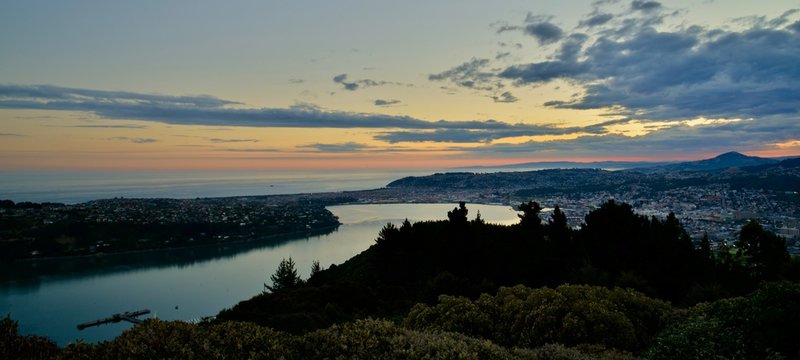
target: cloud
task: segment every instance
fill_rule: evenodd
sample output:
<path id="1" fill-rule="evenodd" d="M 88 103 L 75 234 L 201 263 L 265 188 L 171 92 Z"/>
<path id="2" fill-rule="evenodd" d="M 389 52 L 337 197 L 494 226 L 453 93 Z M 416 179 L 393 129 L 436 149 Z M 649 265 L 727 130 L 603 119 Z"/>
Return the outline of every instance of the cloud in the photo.
<path id="1" fill-rule="evenodd" d="M 233 152 L 252 152 L 256 153 L 265 152 L 282 152 L 285 150 L 282 150 L 274 148 L 227 148 L 229 149 L 224 149 L 224 151 Z"/>
<path id="2" fill-rule="evenodd" d="M 489 59 L 481 58 L 474 58 L 462 64 L 442 72 L 428 75 L 428 79 L 432 81 L 448 81 L 462 87 L 481 90 L 492 90 L 498 87 L 502 87 L 502 84 L 498 85 L 494 72 L 485 71 L 489 64 Z"/>
<path id="3" fill-rule="evenodd" d="M 504 32 L 521 30 L 524 29 L 520 26 L 512 25 L 510 25 L 504 22 L 499 24 L 495 24 L 497 29 L 495 33 L 500 34 Z M 506 46 L 506 44 L 504 43 L 500 43 L 500 46 Z"/>
<path id="4" fill-rule="evenodd" d="M 512 54 L 509 52 L 498 52 L 495 56 L 495 60 L 501 60 L 506 58 L 510 56 Z"/>
<path id="5" fill-rule="evenodd" d="M 490 60 L 486 59 L 472 58 L 471 60 L 448 70 L 435 74 L 431 74 L 428 76 L 429 80 L 436 81 L 459 79 L 470 78 L 482 75 L 481 70 L 487 66 Z M 485 76 L 490 76 L 490 73 Z"/>
<path id="6" fill-rule="evenodd" d="M 789 24 L 796 15 L 800 13 L 800 9 L 789 9 L 779 16 L 771 19 L 765 16 L 755 16 L 755 15 L 738 18 L 733 21 L 746 27 L 759 28 L 780 28 L 787 24 Z M 793 30 L 791 29 L 798 24 L 796 23 L 786 26 L 787 30 Z"/>
<path id="7" fill-rule="evenodd" d="M 352 82 L 348 82 L 346 81 L 347 77 L 347 74 L 339 74 L 341 75 L 334 76 L 333 79 L 334 82 L 343 85 L 343 86 L 346 90 L 353 91 L 357 90 L 359 86 L 358 83 Z"/>
<path id="8" fill-rule="evenodd" d="M 529 13 L 526 17 L 524 26 L 514 25 L 510 25 L 504 22 L 496 23 L 491 26 L 496 28 L 496 33 L 500 33 L 512 31 L 521 31 L 525 34 L 533 37 L 537 39 L 539 45 L 546 45 L 559 41 L 564 35 L 564 31 L 559 27 L 551 22 L 552 17 L 546 16 L 536 15 Z M 506 43 L 500 43 L 501 46 L 506 46 Z"/>
<path id="9" fill-rule="evenodd" d="M 531 84 L 543 83 L 562 78 L 576 78 L 586 73 L 589 69 L 589 65 L 583 62 L 558 60 L 556 61 L 549 61 L 520 65 L 509 66 L 498 75 L 503 78 L 514 79 L 519 84 L 533 83 Z"/>
<path id="10" fill-rule="evenodd" d="M 602 152 L 619 156 L 642 155 L 667 155 L 680 149 L 710 153 L 732 149 L 756 150 L 786 141 L 796 141 L 800 128 L 800 66 L 800 23 L 800 11 L 790 10 L 775 18 L 755 17 L 745 19 L 747 26 L 698 26 L 684 23 L 667 27 L 664 23 L 667 19 L 681 15 L 682 11 L 667 11 L 661 3 L 654 1 L 629 1 L 630 8 L 615 13 L 599 7 L 616 1 L 594 2 L 595 9 L 572 30 L 541 32 L 540 43 L 551 45 L 543 60 L 508 65 L 498 71 L 490 70 L 489 61 L 465 63 L 439 76 L 457 83 L 461 74 L 481 73 L 481 80 L 490 85 L 496 78 L 513 81 L 515 86 L 540 86 L 556 80 L 565 81 L 580 89 L 570 100 L 551 100 L 543 103 L 547 107 L 583 110 L 602 110 L 601 116 L 609 116 L 615 120 L 578 129 L 570 129 L 569 134 L 589 133 L 576 139 L 518 144 L 497 144 L 492 140 L 514 136 L 509 128 L 491 135 L 486 131 L 444 129 L 388 132 L 377 137 L 386 141 L 486 142 L 484 146 L 474 149 L 476 154 L 495 153 L 567 154 L 589 156 Z M 646 135 L 631 137 L 609 132 L 614 126 L 636 122 L 650 132 Z M 685 121 L 694 119 L 729 120 L 727 125 L 688 126 Z M 552 17 L 528 14 L 525 24 L 555 24 Z M 501 24 L 496 31 L 526 31 L 524 26 Z"/>
<path id="11" fill-rule="evenodd" d="M 800 34 L 800 20 L 798 20 L 788 27 L 788 29 Z"/>
<path id="12" fill-rule="evenodd" d="M 187 103 L 165 105 L 171 97 L 166 100 L 155 99 L 151 102 L 116 101 L 110 93 L 94 90 L 102 100 L 87 97 L 64 101 L 64 96 L 27 98 L 12 97 L 6 94 L 19 94 L 18 91 L 3 91 L 11 86 L 0 86 L 0 108 L 27 108 L 57 110 L 87 111 L 108 119 L 135 119 L 182 125 L 326 128 L 373 128 L 415 130 L 410 132 L 400 131 L 380 135 L 381 139 L 392 142 L 409 141 L 439 141 L 450 142 L 466 140 L 477 141 L 486 141 L 503 137 L 551 134 L 564 134 L 573 132 L 604 131 L 598 128 L 562 128 L 540 125 L 510 124 L 494 120 L 478 121 L 426 121 L 404 116 L 397 116 L 325 111 L 312 104 L 301 103 L 285 109 L 264 108 L 260 109 L 248 109 L 221 107 L 215 108 L 198 108 Z M 214 142 L 236 142 L 257 141 L 256 139 L 205 139 Z M 153 141 L 143 139 L 118 137 L 114 139 L 144 143 Z M 510 94 L 506 96 L 501 95 L 500 100 L 511 100 Z M 235 103 L 218 99 L 217 103 Z M 64 88 L 65 93 L 74 91 Z"/>
<path id="13" fill-rule="evenodd" d="M 547 101 L 546 106 L 571 109 L 606 109 L 610 114 L 645 120 L 680 120 L 700 117 L 713 118 L 755 118 L 775 115 L 796 116 L 800 110 L 800 67 L 800 38 L 788 24 L 795 13 L 790 12 L 779 21 L 765 20 L 757 26 L 739 31 L 691 26 L 673 30 L 659 30 L 640 22 L 619 22 L 603 26 L 604 30 L 590 38 L 584 34 L 567 36 L 547 61 L 508 66 L 497 75 L 502 78 L 514 80 L 516 85 L 539 85 L 558 79 L 567 80 L 583 88 L 582 96 L 569 101 Z M 648 2 L 637 2 L 635 8 L 652 9 L 657 6 Z"/>
<path id="14" fill-rule="evenodd" d="M 502 48 L 511 47 L 513 47 L 517 49 L 520 49 L 524 46 L 520 43 L 514 43 L 514 44 L 503 42 L 497 42 L 498 46 Z"/>
<path id="15" fill-rule="evenodd" d="M 126 98 L 150 98 L 151 101 L 137 101 L 117 100 L 113 96 L 116 92 L 91 91 L 97 98 L 85 96 L 76 100 L 64 95 L 47 93 L 51 98 L 33 88 L 23 92 L 10 85 L 0 85 L 0 108 L 88 111 L 107 119 L 134 119 L 181 125 L 311 128 L 353 128 L 392 129 L 392 132 L 380 134 L 378 138 L 390 142 L 413 141 L 435 141 L 450 142 L 473 141 L 483 142 L 504 137 L 546 135 L 560 135 L 572 133 L 605 133 L 604 126 L 573 127 L 567 128 L 545 125 L 511 124 L 495 120 L 473 121 L 428 121 L 402 116 L 326 111 L 313 104 L 299 103 L 287 108 L 244 109 L 240 108 L 198 106 L 185 102 L 176 104 L 169 101 L 180 97 L 166 96 L 163 100 L 153 95 L 127 93 Z M 237 139 L 203 138 L 208 141 L 220 143 L 254 142 L 258 139 Z M 144 143 L 156 141 L 152 139 L 118 137 L 112 139 Z M 504 93 L 497 97 L 498 101 L 513 101 L 513 95 Z M 208 103 L 233 104 L 237 102 L 209 98 Z M 60 88 L 65 93 L 76 93 L 81 89 Z M 22 92 L 28 97 L 19 97 Z M 38 97 L 29 97 L 34 94 Z"/>
<path id="16" fill-rule="evenodd" d="M 391 143 L 410 142 L 430 142 L 453 143 L 464 143 L 487 142 L 496 139 L 509 136 L 516 136 L 521 133 L 517 132 L 479 131 L 474 130 L 452 129 L 444 129 L 446 130 L 424 131 L 405 131 L 389 132 L 381 134 L 375 136 L 375 139 Z"/>
<path id="17" fill-rule="evenodd" d="M 104 125 L 73 125 L 68 127 L 81 128 L 99 128 L 120 129 L 141 129 L 148 128 L 144 125 L 113 125 L 108 124 Z"/>
<path id="18" fill-rule="evenodd" d="M 332 144 L 328 144 L 318 143 L 299 146 L 299 148 L 306 148 L 311 149 L 317 152 L 332 153 L 340 153 L 353 152 L 363 150 L 369 148 L 367 145 L 353 142 L 347 142 L 349 143 Z"/>
<path id="19" fill-rule="evenodd" d="M 733 150 L 742 151 L 753 151 L 775 148 L 777 143 L 796 140 L 797 128 L 796 121 L 783 120 L 768 123 L 756 121 L 742 121 L 698 126 L 680 125 L 638 136 L 632 137 L 615 134 L 608 134 L 592 136 L 583 136 L 573 139 L 538 142 L 530 142 L 519 144 L 491 144 L 469 150 L 469 156 L 517 157 L 522 156 L 547 156 L 551 157 L 555 154 L 565 157 L 594 157 L 600 154 L 605 157 L 628 157 L 633 155 L 639 157 L 674 157 L 695 155 L 699 153 L 717 154 Z"/>
<path id="20" fill-rule="evenodd" d="M 213 146 L 205 144 L 178 144 L 174 146 L 180 147 L 197 148 L 213 148 Z"/>
<path id="21" fill-rule="evenodd" d="M 59 117 L 55 116 L 18 116 L 14 117 L 17 119 L 28 120 L 35 120 L 54 119 L 59 119 Z"/>
<path id="22" fill-rule="evenodd" d="M 535 37 L 540 45 L 545 45 L 553 43 L 561 39 L 564 34 L 563 30 L 559 27 L 549 22 L 539 22 L 535 23 L 529 24 L 524 27 L 524 32 L 529 35 Z"/>
<path id="23" fill-rule="evenodd" d="M 142 138 L 122 137 L 111 137 L 106 140 L 124 141 L 139 144 L 144 144 L 158 142 L 158 140 L 157 139 L 149 138 Z"/>
<path id="24" fill-rule="evenodd" d="M 64 110 L 89 112 L 106 119 L 141 120 L 180 125 L 311 128 L 373 128 L 412 129 L 475 129 L 482 130 L 515 128 L 513 125 L 493 120 L 481 121 L 427 121 L 405 116 L 400 116 L 346 112 L 326 111 L 312 104 L 301 103 L 287 108 L 258 108 L 254 109 L 232 108 L 224 105 L 240 103 L 208 97 L 181 97 L 78 89 L 36 85 L 27 86 L 13 85 L 0 85 L 0 108 L 14 109 Z M 117 94 L 122 94 L 122 98 L 115 98 Z M 76 97 L 72 94 L 84 94 Z"/>
<path id="25" fill-rule="evenodd" d="M 558 50 L 555 52 L 552 60 L 536 63 L 509 66 L 497 75 L 500 77 L 515 80 L 517 84 L 536 83 L 545 83 L 556 79 L 567 78 L 577 79 L 582 77 L 583 74 L 587 73 L 591 66 L 584 61 L 579 61 L 578 59 L 583 47 L 588 38 L 585 34 L 578 33 L 568 36 L 562 43 Z"/>
<path id="26" fill-rule="evenodd" d="M 223 100 L 208 95 L 192 96 L 174 96 L 136 93 L 121 91 L 111 91 L 69 88 L 47 85 L 32 85 L 28 86 L 18 85 L 0 85 L 0 101 L 4 101 L 8 98 L 47 99 L 52 102 L 77 103 L 84 101 L 105 102 L 110 104 L 131 103 L 144 103 L 154 106 L 190 106 L 200 108 L 213 108 L 231 105 L 241 105 L 241 103 Z"/>
<path id="27" fill-rule="evenodd" d="M 652 11 L 661 8 L 662 4 L 656 1 L 634 0 L 631 4 L 631 9 L 635 11 Z"/>
<path id="28" fill-rule="evenodd" d="M 414 85 L 412 84 L 405 83 L 386 81 L 380 81 L 368 79 L 363 79 L 352 81 L 347 81 L 349 75 L 345 74 L 340 74 L 333 77 L 334 82 L 342 85 L 344 89 L 351 91 L 357 90 L 361 88 L 389 85 L 407 86 L 410 87 Z"/>
<path id="29" fill-rule="evenodd" d="M 584 27 L 588 27 L 590 28 L 606 24 L 614 18 L 614 15 L 606 13 L 594 13 L 585 19 L 580 21 L 580 26 Z"/>
<path id="30" fill-rule="evenodd" d="M 488 142 L 499 139 L 511 137 L 536 136 L 549 135 L 561 135 L 577 133 L 584 133 L 601 134 L 606 132 L 604 125 L 584 127 L 558 127 L 551 125 L 531 125 L 520 124 L 496 129 L 441 129 L 421 131 L 395 131 L 382 133 L 375 136 L 375 139 L 391 143 L 408 142 L 434 142 L 457 143 L 467 143 Z"/>
<path id="31" fill-rule="evenodd" d="M 24 135 L 16 133 L 0 133 L 0 137 L 26 137 L 26 135 Z"/>
<path id="32" fill-rule="evenodd" d="M 374 105 L 377 106 L 390 106 L 398 104 L 402 103 L 401 102 L 400 100 L 386 99 L 378 99 L 374 100 Z"/>
<path id="33" fill-rule="evenodd" d="M 290 84 L 301 84 L 305 82 L 305 80 L 303 79 L 296 78 L 292 78 L 288 80 Z"/>
<path id="34" fill-rule="evenodd" d="M 348 142 L 344 143 L 316 143 L 297 146 L 294 154 L 290 151 L 283 149 L 261 148 L 249 148 L 223 149 L 220 151 L 247 153 L 273 153 L 282 154 L 282 156 L 275 156 L 271 155 L 267 158 L 274 159 L 298 159 L 298 153 L 302 153 L 302 158 L 308 158 L 309 154 L 337 154 L 368 153 L 373 154 L 379 152 L 383 154 L 388 153 L 413 153 L 426 152 L 449 151 L 464 151 L 465 147 L 446 147 L 438 146 L 434 148 L 426 148 L 417 146 L 411 147 L 400 147 L 396 146 L 388 147 L 380 147 L 354 142 Z M 253 158 L 248 156 L 247 158 Z"/>
<path id="35" fill-rule="evenodd" d="M 491 96 L 494 101 L 494 102 L 501 103 L 513 103 L 518 101 L 518 98 L 514 96 L 511 92 L 507 91 L 497 96 Z"/>
<path id="36" fill-rule="evenodd" d="M 607 5 L 619 3 L 622 0 L 597 0 L 592 2 L 592 6 L 598 7 Z M 715 1 L 713 0 L 708 0 L 711 1 Z"/>
<path id="37" fill-rule="evenodd" d="M 208 138 L 207 140 L 213 143 L 233 143 L 254 142 L 258 142 L 261 140 L 255 139 L 233 139 L 213 138 Z"/>

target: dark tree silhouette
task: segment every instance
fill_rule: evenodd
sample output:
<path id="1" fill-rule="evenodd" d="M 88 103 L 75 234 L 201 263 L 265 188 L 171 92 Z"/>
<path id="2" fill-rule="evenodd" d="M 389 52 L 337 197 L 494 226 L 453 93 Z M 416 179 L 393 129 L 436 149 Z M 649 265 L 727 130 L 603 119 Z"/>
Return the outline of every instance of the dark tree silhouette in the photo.
<path id="1" fill-rule="evenodd" d="M 448 218 L 451 224 L 456 225 L 466 225 L 468 222 L 467 218 L 468 210 L 466 207 L 465 202 L 460 202 L 459 207 L 455 208 L 447 213 Z"/>
<path id="2" fill-rule="evenodd" d="M 775 276 L 794 279 L 790 265 L 786 265 L 783 243 L 753 223 L 743 229 L 740 256 L 723 249 L 711 256 L 709 241 L 704 241 L 699 249 L 695 249 L 677 217 L 670 215 L 663 219 L 636 215 L 631 205 L 609 201 L 590 212 L 580 230 L 570 230 L 562 210 L 556 207 L 547 222 L 537 221 L 541 207 L 532 201 L 520 206 L 524 214 L 517 225 L 507 226 L 467 220 L 467 210 L 464 202 L 448 213 L 448 220 L 411 223 L 405 220 L 399 227 L 388 223 L 378 234 L 375 245 L 344 263 L 318 272 L 308 284 L 273 293 L 266 293 L 221 314 L 217 318 L 253 321 L 278 329 L 297 332 L 310 330 L 363 317 L 383 317 L 396 318 L 408 312 L 412 305 L 419 302 L 433 303 L 441 293 L 477 299 L 482 293 L 494 293 L 501 286 L 523 285 L 533 287 L 578 283 L 635 289 L 681 305 L 746 294 L 754 290 L 762 279 L 751 276 L 751 263 L 761 271 L 774 272 Z M 285 283 L 296 286 L 300 281 L 289 259 L 273 277 L 275 287 Z M 534 233 L 529 228 L 542 228 Z"/>
<path id="3" fill-rule="evenodd" d="M 406 218 L 402 224 L 401 223 L 400 232 L 403 233 L 407 233 L 411 232 L 412 228 L 412 225 L 408 219 Z"/>
<path id="4" fill-rule="evenodd" d="M 298 276 L 295 263 L 290 256 L 288 259 L 284 258 L 280 263 L 276 271 L 270 278 L 273 284 L 270 286 L 265 283 L 264 288 L 274 293 L 287 289 L 295 288 L 303 283 L 302 279 Z"/>
<path id="5" fill-rule="evenodd" d="M 691 240 L 673 214 L 662 221 L 654 217 L 650 218 L 635 214 L 631 206 L 624 203 L 618 204 L 611 200 L 588 214 L 580 235 L 591 265 L 606 272 L 615 278 L 618 286 L 630 286 L 650 294 L 671 300 L 683 298 L 688 290 L 692 276 L 692 260 L 695 256 Z"/>
<path id="6" fill-rule="evenodd" d="M 379 232 L 378 236 L 375 241 L 379 246 L 384 246 L 392 242 L 396 238 L 399 233 L 399 229 L 395 225 L 391 223 L 387 223 Z"/>
<path id="7" fill-rule="evenodd" d="M 473 224 L 480 225 L 484 225 L 485 223 L 481 216 L 480 211 L 477 211 L 476 218 L 473 220 L 472 221 Z"/>
<path id="8" fill-rule="evenodd" d="M 562 243 L 569 240 L 571 231 L 569 227 L 565 213 L 556 205 L 550 218 L 547 225 L 549 235 L 552 240 L 558 243 Z"/>
<path id="9" fill-rule="evenodd" d="M 309 277 L 312 277 L 323 270 L 318 260 L 314 260 L 313 262 L 312 260 L 312 264 Z"/>
<path id="10" fill-rule="evenodd" d="M 736 243 L 750 268 L 752 274 L 756 279 L 763 280 L 772 280 L 778 278 L 781 273 L 788 264 L 790 259 L 784 240 L 773 233 L 765 230 L 755 219 L 751 219 L 749 223 L 743 226 L 739 238 Z"/>
<path id="11" fill-rule="evenodd" d="M 527 203 L 520 204 L 519 208 L 524 214 L 518 215 L 520 218 L 520 225 L 525 229 L 529 231 L 539 232 L 541 228 L 541 220 L 539 216 L 542 209 L 538 203 L 534 201 L 530 201 L 526 204 Z"/>
<path id="12" fill-rule="evenodd" d="M 701 259 L 705 260 L 709 260 L 711 257 L 711 251 L 709 238 L 707 233 L 705 233 L 701 242 L 700 250 L 699 255 Z"/>
<path id="13" fill-rule="evenodd" d="M 546 225 L 545 233 L 549 238 L 551 253 L 550 257 L 556 257 L 558 262 L 561 262 L 560 266 L 567 267 L 571 266 L 579 262 L 577 254 L 583 255 L 582 249 L 577 248 L 575 243 L 572 238 L 572 231 L 569 227 L 565 213 L 561 210 L 559 206 L 555 206 L 552 214 Z"/>
<path id="14" fill-rule="evenodd" d="M 587 250 L 593 265 L 599 268 L 608 270 L 614 273 L 635 268 L 635 264 L 639 263 L 642 259 L 642 233 L 647 227 L 647 218 L 635 214 L 629 204 L 617 204 L 614 200 L 610 200 L 585 216 L 585 223 L 581 230 L 583 245 Z"/>

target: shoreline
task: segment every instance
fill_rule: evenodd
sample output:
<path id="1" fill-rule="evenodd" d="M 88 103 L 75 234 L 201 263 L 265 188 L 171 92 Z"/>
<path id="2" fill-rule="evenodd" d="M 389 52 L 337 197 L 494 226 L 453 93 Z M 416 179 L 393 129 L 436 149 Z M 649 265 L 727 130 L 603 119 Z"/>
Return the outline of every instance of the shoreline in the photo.
<path id="1" fill-rule="evenodd" d="M 279 234 L 261 235 L 251 238 L 225 242 L 211 243 L 203 243 L 174 247 L 154 248 L 130 250 L 124 250 L 116 252 L 57 256 L 20 258 L 7 261 L 0 261 L 0 266 L 6 265 L 43 262 L 41 263 L 86 259 L 109 259 L 117 256 L 141 254 L 163 251 L 173 251 L 219 247 L 230 245 L 237 245 L 262 242 L 266 242 L 284 239 L 289 240 L 295 240 L 310 236 L 326 234 L 334 231 L 344 224 L 340 222 L 336 225 L 301 231 L 297 231 Z M 439 204 L 458 204 L 451 201 L 417 201 L 412 199 L 403 201 L 386 201 L 378 200 L 345 202 L 336 204 L 326 205 L 325 208 L 331 206 L 407 204 L 414 205 Z M 344 192 L 331 192 L 327 193 L 279 195 L 266 195 L 270 196 L 305 196 L 314 195 L 323 196 L 340 195 Z M 504 203 L 471 201 L 466 204 L 497 206 L 507 206 L 514 209 L 512 205 Z M 241 198 L 241 196 L 219 198 Z M 374 190 L 360 190 L 352 192 L 370 191 Z M 153 198 L 157 199 L 173 199 L 171 198 Z"/>
<path id="2" fill-rule="evenodd" d="M 259 199 L 273 199 L 281 203 L 289 203 L 303 200 L 332 201 L 324 207 L 331 206 L 362 205 L 413 204 L 457 204 L 459 200 L 454 198 L 448 199 L 432 199 L 428 197 L 419 198 L 414 195 L 409 196 L 404 199 L 399 199 L 393 196 L 386 198 L 387 193 L 392 193 L 397 190 L 389 187 L 381 188 L 323 192 L 309 192 L 288 194 L 244 195 L 187 199 L 163 197 L 143 198 L 121 198 L 131 200 L 224 200 L 250 198 Z M 117 255 L 136 254 L 159 251 L 166 251 L 239 244 L 263 241 L 272 239 L 301 237 L 301 235 L 319 233 L 338 228 L 342 223 L 336 225 L 302 231 L 297 231 L 279 234 L 261 235 L 254 238 L 243 239 L 227 242 L 190 244 L 177 247 L 168 247 L 124 250 L 113 252 L 101 252 L 89 254 L 37 257 L 26 257 L 4 261 L 0 261 L 0 264 L 9 264 L 40 261 L 44 262 L 71 259 L 100 259 Z M 515 207 L 507 202 L 487 201 L 482 201 L 475 199 L 463 199 L 469 204 L 491 205 Z M 97 199 L 75 204 L 62 204 L 66 206 L 74 206 L 99 201 L 118 199 L 116 198 Z M 343 201 L 342 197 L 351 197 Z"/>
<path id="3" fill-rule="evenodd" d="M 117 252 L 76 255 L 54 256 L 35 258 L 22 258 L 4 262 L 0 262 L 0 265 L 5 264 L 12 264 L 41 261 L 46 262 L 64 260 L 93 259 L 100 259 L 122 255 L 141 254 L 150 252 L 195 249 L 207 247 L 216 247 L 224 245 L 237 245 L 279 239 L 285 237 L 290 239 L 294 238 L 298 238 L 328 233 L 328 230 L 333 231 L 343 224 L 339 223 L 338 225 L 319 228 L 306 231 L 299 231 L 280 234 L 264 235 L 251 239 L 245 239 L 226 242 L 197 244 L 177 247 L 155 248 L 131 250 L 125 250 Z"/>

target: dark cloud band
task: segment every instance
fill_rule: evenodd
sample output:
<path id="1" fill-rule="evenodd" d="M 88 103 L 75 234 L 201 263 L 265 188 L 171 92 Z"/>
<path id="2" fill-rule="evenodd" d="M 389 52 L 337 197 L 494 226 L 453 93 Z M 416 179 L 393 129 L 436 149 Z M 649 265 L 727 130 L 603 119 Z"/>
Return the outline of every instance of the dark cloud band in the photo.
<path id="1" fill-rule="evenodd" d="M 646 120 L 670 121 L 697 118 L 756 118 L 775 115 L 796 116 L 800 111 L 800 59 L 800 39 L 790 18 L 797 13 L 790 10 L 775 19 L 759 19 L 751 28 L 739 31 L 692 26 L 670 31 L 659 31 L 651 25 L 662 16 L 657 13 L 662 5 L 653 1 L 633 1 L 632 10 L 648 12 L 640 17 L 629 17 L 619 22 L 608 20 L 589 42 L 586 34 L 577 33 L 564 37 L 547 61 L 508 66 L 498 73 L 498 77 L 512 80 L 518 85 L 540 85 L 555 80 L 566 80 L 583 88 L 583 96 L 569 101 L 548 101 L 545 106 L 570 109 L 606 109 L 611 114 Z"/>
<path id="2" fill-rule="evenodd" d="M 208 97 L 181 97 L 80 89 L 46 86 L 0 85 L 0 108 L 81 111 L 90 112 L 107 119 L 134 119 L 181 125 L 272 127 L 307 128 L 366 128 L 432 130 L 436 129 L 491 130 L 539 130 L 546 128 L 558 132 L 564 131 L 560 128 L 531 125 L 514 125 L 494 120 L 478 121 L 428 121 L 402 116 L 324 111 L 312 105 L 300 105 L 287 108 L 266 108 L 252 109 L 232 108 L 224 106 L 239 103 Z"/>

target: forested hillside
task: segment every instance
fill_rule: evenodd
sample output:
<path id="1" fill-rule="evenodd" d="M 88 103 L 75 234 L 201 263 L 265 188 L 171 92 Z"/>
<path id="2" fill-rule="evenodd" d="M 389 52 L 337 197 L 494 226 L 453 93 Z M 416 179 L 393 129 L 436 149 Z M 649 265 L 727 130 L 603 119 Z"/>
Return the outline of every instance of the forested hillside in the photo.
<path id="1" fill-rule="evenodd" d="M 441 294 L 476 297 L 483 293 L 495 293 L 500 286 L 524 285 L 529 287 L 554 286 L 567 283 L 632 288 L 649 296 L 684 306 L 744 294 L 754 290 L 760 282 L 797 278 L 798 264 L 789 257 L 782 239 L 766 231 L 755 220 L 745 226 L 736 245 L 740 251 L 725 249 L 712 252 L 706 240 L 696 249 L 677 219 L 671 215 L 665 219 L 649 218 L 635 214 L 629 205 L 609 201 L 587 215 L 585 223 L 578 232 L 568 228 L 562 212 L 557 208 L 546 222 L 539 219 L 540 208 L 534 201 L 521 206 L 523 214 L 518 225 L 506 226 L 485 223 L 478 214 L 470 220 L 464 203 L 449 212 L 447 221 L 387 224 L 377 236 L 375 245 L 344 263 L 316 273 L 304 285 L 290 286 L 279 292 L 260 295 L 221 313 L 220 319 L 252 321 L 278 329 L 299 333 L 362 317 L 400 317 L 417 302 L 432 303 Z"/>

